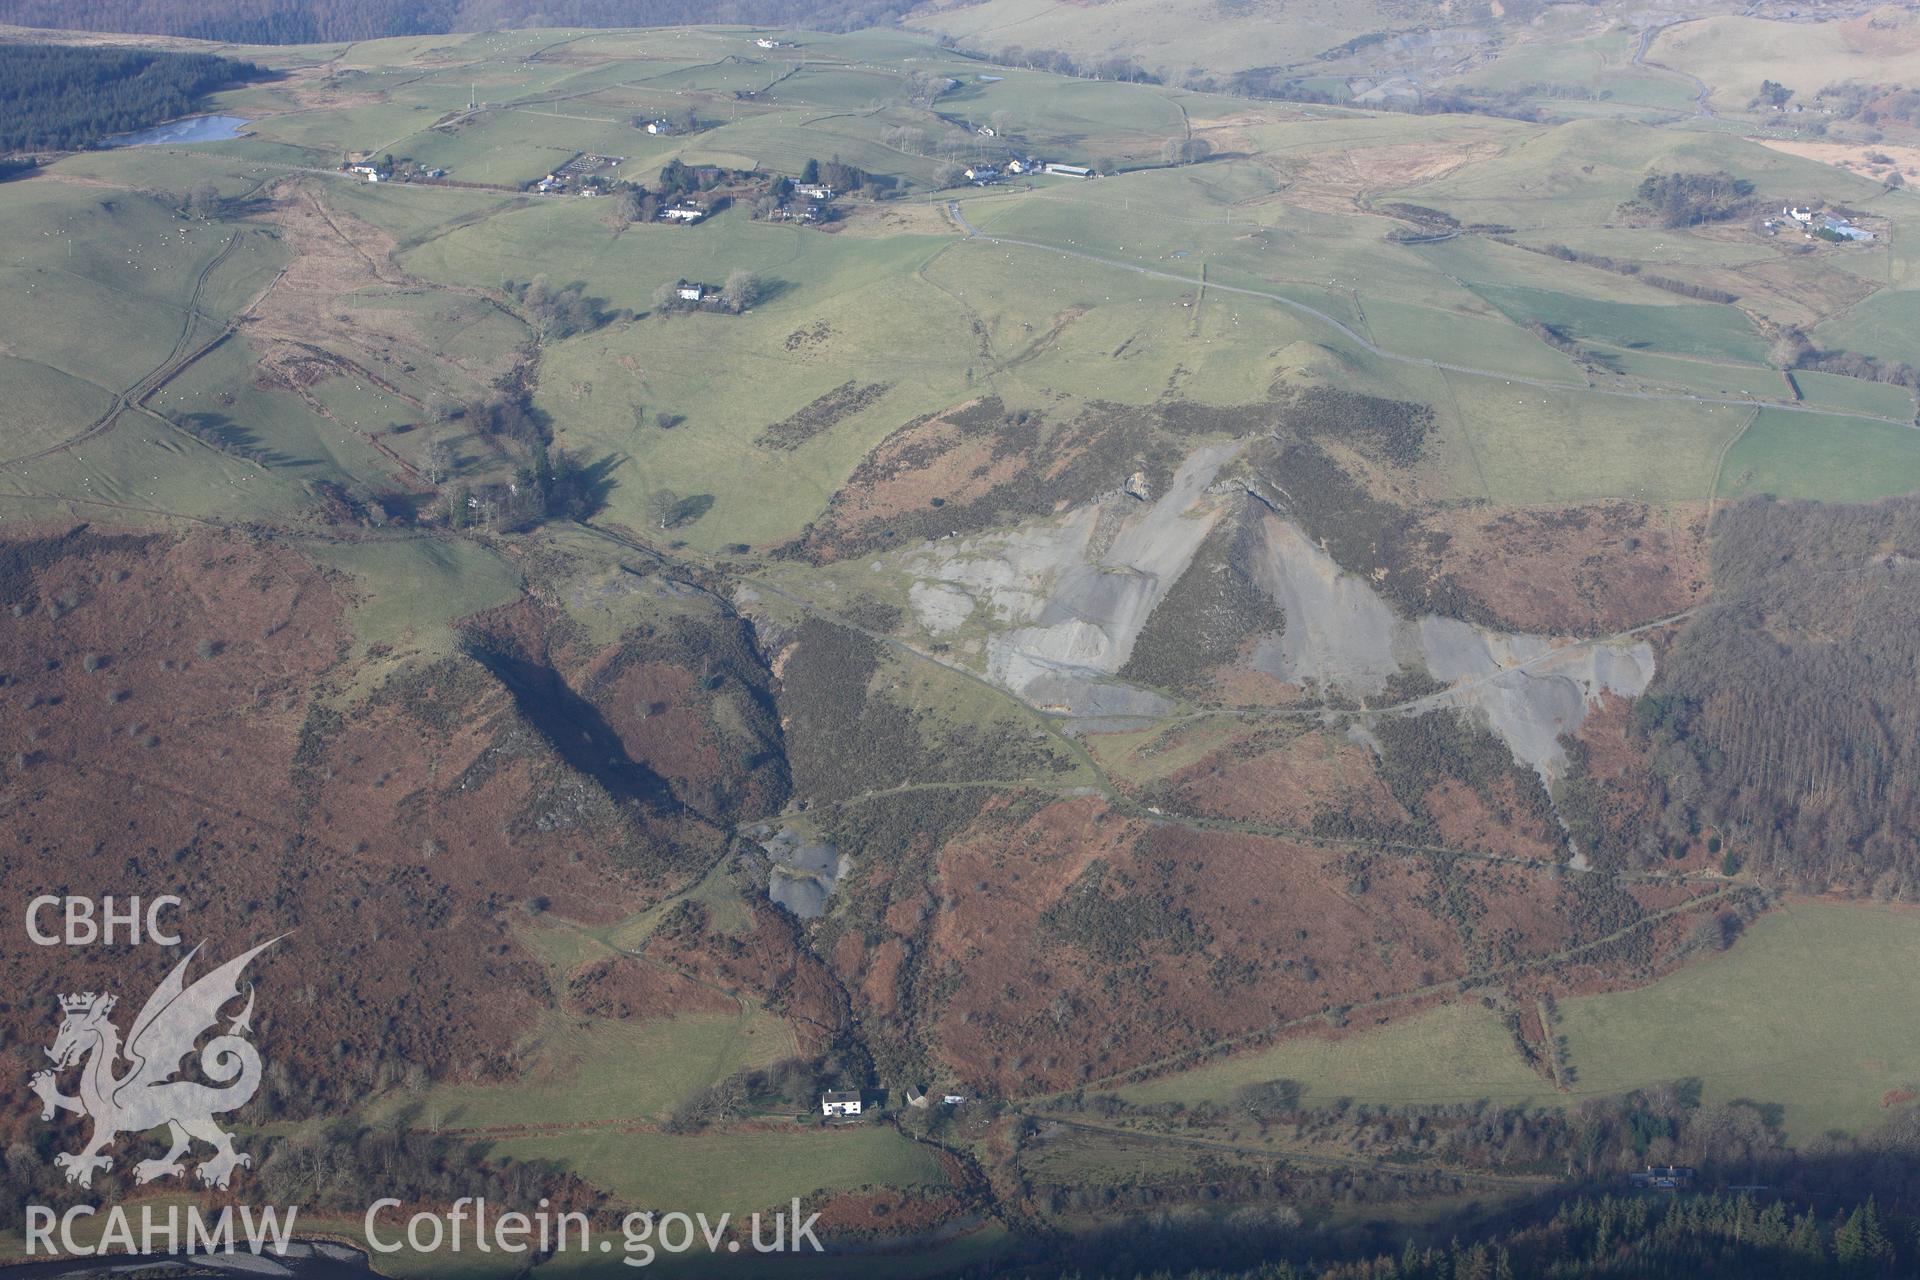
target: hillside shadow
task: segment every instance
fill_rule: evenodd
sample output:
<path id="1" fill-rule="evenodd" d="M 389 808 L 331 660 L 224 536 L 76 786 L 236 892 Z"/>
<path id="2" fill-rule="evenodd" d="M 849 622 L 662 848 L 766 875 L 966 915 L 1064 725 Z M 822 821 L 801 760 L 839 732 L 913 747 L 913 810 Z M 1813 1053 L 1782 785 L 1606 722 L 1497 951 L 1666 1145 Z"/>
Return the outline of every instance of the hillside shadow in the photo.
<path id="1" fill-rule="evenodd" d="M 665 527 L 670 529 L 677 528 L 697 522 L 711 509 L 715 501 L 714 495 L 704 493 L 686 497 L 677 502 L 668 516 Z"/>
<path id="2" fill-rule="evenodd" d="M 632 758 L 618 735 L 596 706 L 572 689 L 553 668 L 477 639 L 469 641 L 468 652 L 509 690 L 519 710 L 571 768 L 593 779 L 616 799 L 640 802 L 662 812 L 679 807 L 665 780 L 645 764 Z"/>
<path id="3" fill-rule="evenodd" d="M 753 302 L 753 307 L 759 307 L 783 297 L 794 290 L 796 286 L 793 282 L 777 278 L 762 276 L 759 281 L 759 286 Z"/>
<path id="4" fill-rule="evenodd" d="M 309 465 L 312 460 L 292 457 L 266 445 L 258 432 L 243 426 L 223 414 L 202 411 L 186 414 L 173 420 L 178 427 L 201 442 L 223 453 L 258 463 L 264 466 L 288 466 Z"/>
<path id="5" fill-rule="evenodd" d="M 618 483 L 612 474 L 627 460 L 627 456 L 610 453 L 593 462 L 576 462 L 565 472 L 565 492 L 555 492 L 555 504 L 561 514 L 574 520 L 585 521 L 605 510 Z"/>

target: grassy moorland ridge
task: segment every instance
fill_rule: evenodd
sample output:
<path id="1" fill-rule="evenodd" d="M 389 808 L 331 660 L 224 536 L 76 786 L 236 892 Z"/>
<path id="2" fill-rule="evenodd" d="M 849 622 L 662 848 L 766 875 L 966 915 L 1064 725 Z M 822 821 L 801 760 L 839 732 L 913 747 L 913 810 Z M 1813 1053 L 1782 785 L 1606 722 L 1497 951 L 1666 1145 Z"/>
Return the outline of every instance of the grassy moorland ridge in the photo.
<path id="1" fill-rule="evenodd" d="M 1394 5 L 1193 23 L 1153 83 L 1006 55 L 1005 39 L 1146 64 L 1167 6 L 988 3 L 839 35 L 739 26 L 519 30 L 211 50 L 276 72 L 200 104 L 247 122 L 237 138 L 52 154 L 1 188 L 0 685 L 19 730 L 0 764 L 0 805 L 31 856 L 0 867 L 8 893 L 182 885 L 214 951 L 291 930 L 259 973 L 272 1073 L 242 1123 L 268 1191 L 343 1215 L 376 1175 L 422 1203 L 546 1193 L 571 1205 L 751 1211 L 805 1198 L 878 1275 L 1040 1258 L 1049 1229 L 1087 1237 L 1093 1259 L 1215 1256 L 1097 1237 L 1143 1208 L 1236 1215 L 1216 1245 L 1344 1255 L 1485 1225 L 1481 1216 L 1672 1159 L 1720 1185 L 1900 1192 L 1920 1054 L 1877 979 L 1919 945 L 1910 571 L 1920 547 L 1915 160 L 1896 101 L 1907 27 L 1726 17 L 1643 30 L 1607 14 L 1516 13 L 1479 57 L 1446 60 Z M 1826 83 L 1850 67 L 1885 90 L 1804 130 L 1745 83 L 1803 35 Z M 45 957 L 7 953 L 6 1057 L 22 1082 L 44 1039 Z M 819 1092 L 849 1086 L 884 1106 L 870 1125 L 822 1127 Z M 85 958 L 57 981 L 130 988 L 162 974 L 139 956 L 122 972 Z M 1393 70 L 1456 109 L 1357 89 Z M 1863 240 L 1780 221 L 1787 205 L 1845 218 Z M 10 1159 L 10 1190 L 56 1191 Z"/>

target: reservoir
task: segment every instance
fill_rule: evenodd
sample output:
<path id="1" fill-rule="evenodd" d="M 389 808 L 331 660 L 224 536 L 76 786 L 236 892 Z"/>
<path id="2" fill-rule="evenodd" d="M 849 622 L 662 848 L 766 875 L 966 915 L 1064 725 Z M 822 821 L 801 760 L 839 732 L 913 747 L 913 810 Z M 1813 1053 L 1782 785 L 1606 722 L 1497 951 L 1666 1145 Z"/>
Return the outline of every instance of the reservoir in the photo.
<path id="1" fill-rule="evenodd" d="M 106 145 L 113 147 L 193 143 L 228 140 L 238 137 L 250 121 L 238 117 L 219 115 L 206 115 L 186 118 L 116 136 L 106 141 Z"/>

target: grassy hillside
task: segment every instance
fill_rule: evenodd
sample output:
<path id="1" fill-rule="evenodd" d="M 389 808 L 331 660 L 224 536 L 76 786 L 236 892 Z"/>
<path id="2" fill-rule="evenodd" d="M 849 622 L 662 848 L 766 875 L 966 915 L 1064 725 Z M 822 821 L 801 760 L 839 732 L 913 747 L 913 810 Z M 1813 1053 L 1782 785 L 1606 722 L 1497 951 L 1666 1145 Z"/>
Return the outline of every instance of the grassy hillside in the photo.
<path id="1" fill-rule="evenodd" d="M 1411 16 L 1396 4 L 1283 6 L 1267 0 L 1197 23 L 1191 7 L 1174 0 L 1127 0 L 1109 7 L 1099 24 L 1088 24 L 1044 0 L 990 0 L 983 4 L 951 8 L 929 7 L 910 19 L 913 25 L 955 37 L 974 47 L 997 49 L 1010 45 L 1068 51 L 1078 59 L 1093 62 L 1112 57 L 1132 58 L 1165 74 L 1178 74 L 1192 67 L 1231 72 L 1249 67 L 1299 62 L 1351 38 Z"/>
<path id="2" fill-rule="evenodd" d="M 1782 69 L 1790 71 L 1784 80 L 1810 98 L 1815 89 L 1837 82 L 1900 83 L 1911 78 L 1916 39 L 1910 22 L 1884 22 L 1864 14 L 1844 21 L 1813 23 L 1773 21 L 1754 17 L 1730 15 L 1677 24 L 1664 30 L 1649 51 L 1649 60 L 1697 77 L 1712 87 L 1711 104 L 1731 111 L 1743 109 L 1765 79 L 1781 80 Z"/>

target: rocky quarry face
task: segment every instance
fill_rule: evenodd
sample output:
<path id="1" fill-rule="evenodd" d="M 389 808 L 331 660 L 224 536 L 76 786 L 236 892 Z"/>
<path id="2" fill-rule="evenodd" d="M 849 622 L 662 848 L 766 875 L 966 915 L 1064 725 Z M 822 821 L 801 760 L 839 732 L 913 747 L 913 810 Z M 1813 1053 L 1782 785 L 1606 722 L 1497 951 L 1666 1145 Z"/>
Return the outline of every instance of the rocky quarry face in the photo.
<path id="1" fill-rule="evenodd" d="M 1084 730 L 1118 727 L 1167 714 L 1176 704 L 1164 694 L 1117 678 L 1144 626 L 1217 525 L 1229 519 L 1249 522 L 1253 536 L 1234 540 L 1241 570 L 1277 605 L 1285 621 L 1279 633 L 1259 640 L 1248 659 L 1254 668 L 1313 692 L 1362 704 L 1356 720 L 1453 707 L 1476 715 L 1551 786 L 1567 762 L 1558 737 L 1577 729 L 1602 692 L 1637 696 L 1654 677 L 1654 657 L 1648 643 L 1628 640 L 1575 641 L 1497 630 L 1441 616 L 1403 617 L 1363 578 L 1340 567 L 1296 522 L 1234 481 L 1216 482 L 1239 446 L 1223 443 L 1199 448 L 1180 467 L 1166 493 L 1148 502 L 1122 491 L 1013 531 L 952 540 L 902 554 L 917 622 L 935 640 L 985 626 L 984 674 L 1040 710 L 1071 718 Z M 1373 706 L 1395 676 L 1423 673 L 1448 688 L 1387 707 Z"/>
<path id="2" fill-rule="evenodd" d="M 986 667 L 989 677 L 1043 710 L 1094 720 L 1162 715 L 1174 705 L 1159 693 L 1114 679 L 1156 606 L 1186 570 L 1206 536 L 1237 504 L 1208 490 L 1238 447 L 1231 444 L 1203 447 L 1179 468 L 1167 492 L 1150 504 L 1121 492 L 1079 507 L 1060 518 L 1011 531 L 944 543 L 911 557 L 907 567 L 916 580 L 909 596 L 922 627 L 937 638 L 978 617 L 987 622 Z"/>
<path id="3" fill-rule="evenodd" d="M 768 891 L 770 899 L 803 920 L 815 919 L 823 913 L 828 900 L 849 869 L 849 859 L 831 844 L 808 840 L 791 828 L 774 829 L 764 824 L 753 832 L 770 865 Z"/>

